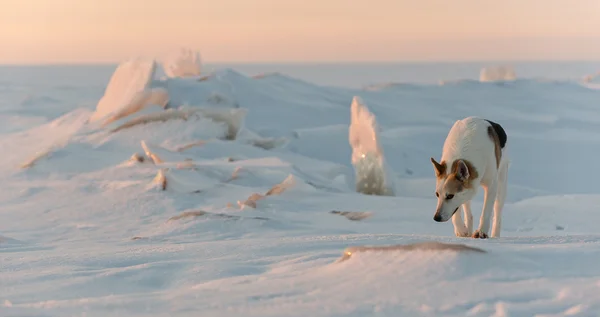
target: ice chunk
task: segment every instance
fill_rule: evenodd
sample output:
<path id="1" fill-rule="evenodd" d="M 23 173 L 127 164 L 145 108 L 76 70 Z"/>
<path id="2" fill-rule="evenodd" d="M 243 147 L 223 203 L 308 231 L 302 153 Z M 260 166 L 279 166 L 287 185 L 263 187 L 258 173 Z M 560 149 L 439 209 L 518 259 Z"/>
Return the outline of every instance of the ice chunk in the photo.
<path id="1" fill-rule="evenodd" d="M 393 175 L 386 163 L 383 151 L 379 143 L 378 128 L 375 117 L 363 103 L 360 97 L 355 96 L 351 106 L 351 121 L 349 129 L 349 142 L 352 148 L 352 165 L 354 166 L 356 177 L 356 191 L 364 194 L 375 195 L 383 195 L 390 196 L 394 195 L 394 188 Z"/>
<path id="2" fill-rule="evenodd" d="M 130 102 L 115 112 L 111 115 L 103 122 L 103 127 L 115 121 L 144 109 L 150 106 L 159 106 L 164 109 L 167 105 L 169 100 L 169 96 L 167 90 L 163 88 L 154 88 L 152 89 L 147 89 L 139 92 L 134 96 Z"/>
<path id="3" fill-rule="evenodd" d="M 201 75 L 201 57 L 199 52 L 195 52 L 190 49 L 183 48 L 167 58 L 163 63 L 164 72 L 168 77 L 173 78 L 178 78 L 195 77 Z"/>
<path id="4" fill-rule="evenodd" d="M 487 82 L 508 81 L 512 81 L 516 80 L 516 75 L 514 69 L 510 66 L 495 66 L 491 67 L 486 67 L 481 69 L 480 74 L 480 82 Z"/>
<path id="5" fill-rule="evenodd" d="M 96 111 L 90 119 L 90 122 L 94 122 L 113 114 L 121 111 L 129 105 L 139 93 L 149 88 L 155 72 L 156 65 L 153 60 L 134 59 L 123 62 L 119 65 L 113 74 L 106 88 L 104 95 L 97 104 Z"/>

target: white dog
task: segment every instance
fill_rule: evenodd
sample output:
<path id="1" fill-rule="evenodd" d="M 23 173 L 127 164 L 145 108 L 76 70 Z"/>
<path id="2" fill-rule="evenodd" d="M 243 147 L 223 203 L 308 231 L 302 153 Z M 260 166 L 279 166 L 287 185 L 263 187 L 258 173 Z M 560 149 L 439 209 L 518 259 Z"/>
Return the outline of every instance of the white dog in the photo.
<path id="1" fill-rule="evenodd" d="M 438 222 L 445 222 L 452 218 L 456 236 L 462 237 L 470 237 L 473 229 L 473 219 L 470 202 L 477 193 L 478 185 L 482 186 L 485 190 L 484 203 L 479 228 L 472 234 L 473 238 L 488 238 L 491 212 L 495 211 L 491 237 L 500 237 L 502 210 L 506 196 L 508 160 L 505 155 L 507 136 L 504 130 L 499 124 L 478 117 L 469 117 L 462 120 L 456 121 L 446 138 L 440 163 L 431 158 L 437 180 L 436 184 L 437 208 L 433 219 Z M 462 205 L 466 219 L 464 223 L 458 208 Z"/>

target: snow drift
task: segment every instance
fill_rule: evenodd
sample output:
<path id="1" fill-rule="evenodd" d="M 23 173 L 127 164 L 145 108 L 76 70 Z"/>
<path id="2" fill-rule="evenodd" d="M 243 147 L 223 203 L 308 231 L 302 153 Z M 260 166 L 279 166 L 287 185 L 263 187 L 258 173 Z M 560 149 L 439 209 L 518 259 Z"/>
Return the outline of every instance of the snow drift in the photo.
<path id="1" fill-rule="evenodd" d="M 231 108 L 233 104 L 230 97 L 226 96 L 218 90 L 214 91 L 208 91 L 203 96 L 202 91 L 189 95 L 184 102 L 180 97 L 182 87 L 199 87 L 198 82 L 188 77 L 199 72 L 199 56 L 188 50 L 183 50 L 176 56 L 165 62 L 165 70 L 171 77 L 164 80 L 155 79 L 156 62 L 139 59 L 128 60 L 120 64 L 115 71 L 107 87 L 104 95 L 98 104 L 94 113 L 90 118 L 90 122 L 103 120 L 100 126 L 107 128 L 113 133 L 140 125 L 171 120 L 187 120 L 193 116 L 200 116 L 226 126 L 226 132 L 223 138 L 227 140 L 235 140 L 243 126 L 243 122 L 248 110 L 239 107 Z M 255 135 L 245 141 L 269 150 L 282 144 L 281 140 L 267 139 Z M 253 135 L 246 131 L 245 136 Z M 170 98 L 175 95 L 175 99 Z"/>

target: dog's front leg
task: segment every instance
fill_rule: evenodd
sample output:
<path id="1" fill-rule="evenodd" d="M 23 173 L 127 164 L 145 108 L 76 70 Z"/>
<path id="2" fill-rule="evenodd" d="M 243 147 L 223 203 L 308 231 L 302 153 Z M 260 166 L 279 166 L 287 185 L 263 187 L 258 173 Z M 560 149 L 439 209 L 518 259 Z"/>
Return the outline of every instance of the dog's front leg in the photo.
<path id="1" fill-rule="evenodd" d="M 455 235 L 458 237 L 469 237 L 470 233 L 464 223 L 460 211 L 457 211 L 452 217 L 452 223 L 453 221 Z"/>
<path id="2" fill-rule="evenodd" d="M 475 238 L 479 238 L 483 239 L 488 238 L 488 234 L 490 225 L 490 218 L 492 214 L 493 207 L 495 200 L 497 192 L 497 183 L 495 179 L 489 185 L 484 187 L 485 191 L 484 198 L 484 204 L 482 212 L 480 219 L 479 230 L 475 231 L 472 237 Z"/>
<path id="3" fill-rule="evenodd" d="M 464 203 L 462 207 L 463 209 L 465 220 L 465 225 L 467 229 L 467 233 L 469 237 L 473 231 L 473 218 L 471 210 L 471 203 L 472 202 L 468 201 Z"/>

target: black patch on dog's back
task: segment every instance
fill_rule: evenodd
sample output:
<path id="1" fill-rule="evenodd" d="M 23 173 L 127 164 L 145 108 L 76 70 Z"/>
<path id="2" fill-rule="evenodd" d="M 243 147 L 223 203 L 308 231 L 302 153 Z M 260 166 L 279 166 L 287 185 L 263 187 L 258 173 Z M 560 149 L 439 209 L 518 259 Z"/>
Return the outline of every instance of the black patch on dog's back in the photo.
<path id="1" fill-rule="evenodd" d="M 498 136 L 500 144 L 500 147 L 503 149 L 505 147 L 507 140 L 507 135 L 505 131 L 500 124 L 494 122 L 486 119 L 485 120 L 489 122 L 494 130 Z"/>

